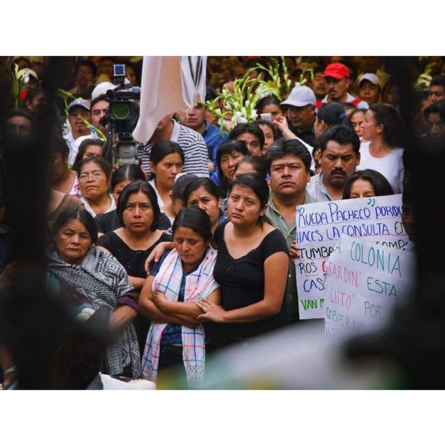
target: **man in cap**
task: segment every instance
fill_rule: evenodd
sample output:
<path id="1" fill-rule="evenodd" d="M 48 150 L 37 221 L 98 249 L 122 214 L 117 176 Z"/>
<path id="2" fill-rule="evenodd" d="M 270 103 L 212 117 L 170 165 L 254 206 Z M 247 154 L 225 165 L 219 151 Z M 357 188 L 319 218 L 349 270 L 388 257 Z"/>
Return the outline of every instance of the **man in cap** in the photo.
<path id="1" fill-rule="evenodd" d="M 308 87 L 303 85 L 294 87 L 289 96 L 281 105 L 286 107 L 286 116 L 289 124 L 289 131 L 291 132 L 301 140 L 307 144 L 313 147 L 315 141 L 314 128 L 316 98 L 315 93 Z M 286 138 L 286 133 L 288 130 L 284 130 L 282 135 Z"/>
<path id="2" fill-rule="evenodd" d="M 350 72 L 347 66 L 341 63 L 331 63 L 324 69 L 324 76 L 328 90 L 328 93 L 322 101 L 324 103 L 331 102 L 348 103 L 353 105 L 360 109 L 365 109 L 370 108 L 368 104 L 362 100 L 351 95 L 348 91 L 351 85 Z"/>
<path id="3" fill-rule="evenodd" d="M 80 137 L 88 135 L 94 137 L 87 125 L 87 123 L 91 123 L 90 103 L 87 99 L 78 98 L 70 103 L 68 109 L 68 120 L 70 131 L 64 137 L 70 149 L 69 163 L 72 164 L 77 154 L 78 147 L 75 141 Z"/>
<path id="4" fill-rule="evenodd" d="M 358 87 L 359 91 L 358 95 L 360 99 L 364 100 L 369 105 L 379 102 L 381 93 L 380 80 L 376 74 L 372 73 L 365 73 L 360 79 L 358 83 Z"/>

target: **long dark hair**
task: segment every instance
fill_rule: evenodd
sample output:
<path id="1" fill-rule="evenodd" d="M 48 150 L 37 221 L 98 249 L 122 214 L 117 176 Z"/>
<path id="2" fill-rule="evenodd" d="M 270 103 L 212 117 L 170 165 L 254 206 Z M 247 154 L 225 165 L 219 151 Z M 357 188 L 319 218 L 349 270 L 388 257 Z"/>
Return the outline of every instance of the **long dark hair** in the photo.
<path id="1" fill-rule="evenodd" d="M 179 212 L 174 221 L 172 226 L 173 236 L 176 230 L 181 227 L 189 228 L 201 236 L 206 242 L 210 241 L 212 235 L 211 226 L 211 222 L 210 218 L 206 212 L 197 206 L 184 207 L 180 212 Z"/>
<path id="2" fill-rule="evenodd" d="M 378 125 L 383 124 L 383 129 L 382 136 L 385 143 L 390 147 L 396 147 L 403 144 L 403 123 L 396 108 L 390 104 L 382 103 L 375 103 L 370 106 L 369 109 L 373 114 L 377 126 Z"/>
<path id="3" fill-rule="evenodd" d="M 216 160 L 218 172 L 218 186 L 220 190 L 222 196 L 226 196 L 228 192 L 228 188 L 229 184 L 221 169 L 221 159 L 223 155 L 227 154 L 231 154 L 234 152 L 239 152 L 244 156 L 249 154 L 249 150 L 244 142 L 239 140 L 230 140 L 230 139 L 221 143 L 218 148 L 216 156 Z"/>
<path id="4" fill-rule="evenodd" d="M 345 185 L 343 193 L 342 199 L 350 199 L 350 195 L 352 186 L 354 182 L 360 179 L 370 182 L 374 190 L 375 196 L 380 196 L 393 195 L 394 192 L 390 184 L 386 178 L 380 173 L 374 170 L 370 169 L 366 169 L 364 170 L 359 170 L 353 173 L 348 179 Z"/>
<path id="5" fill-rule="evenodd" d="M 125 187 L 119 197 L 116 210 L 121 226 L 125 228 L 123 217 L 123 213 L 127 204 L 129 198 L 131 194 L 141 192 L 145 194 L 149 198 L 154 214 L 152 223 L 150 227 L 151 231 L 156 231 L 158 224 L 158 220 L 160 216 L 160 210 L 155 190 L 153 188 L 148 182 L 141 180 L 136 181 L 132 182 Z"/>
<path id="6" fill-rule="evenodd" d="M 258 198 L 260 202 L 260 209 L 264 209 L 267 204 L 269 199 L 269 187 L 264 177 L 257 174 L 243 174 L 239 176 L 233 180 L 229 187 L 229 196 L 235 186 L 238 186 L 242 188 L 250 188 Z M 258 220 L 258 224 L 262 224 L 264 217 L 260 216 Z"/>
<path id="7" fill-rule="evenodd" d="M 176 153 L 180 155 L 183 165 L 185 160 L 184 152 L 179 144 L 173 141 L 167 140 L 168 141 L 163 141 L 155 143 L 151 149 L 150 154 L 150 162 L 156 165 L 163 159 L 170 154 Z M 154 179 L 155 175 L 152 171 L 150 174 L 150 180 Z"/>

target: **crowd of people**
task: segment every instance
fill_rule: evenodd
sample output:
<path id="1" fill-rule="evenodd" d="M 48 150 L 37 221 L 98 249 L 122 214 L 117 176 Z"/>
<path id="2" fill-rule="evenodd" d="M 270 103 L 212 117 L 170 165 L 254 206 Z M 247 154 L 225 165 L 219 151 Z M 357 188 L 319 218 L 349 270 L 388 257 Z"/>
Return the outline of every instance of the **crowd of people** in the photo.
<path id="1" fill-rule="evenodd" d="M 284 58 L 295 85 L 283 99 L 281 91 L 262 98 L 257 105 L 258 119 L 222 128 L 205 103 L 162 117 L 148 143 L 139 143 L 137 165 L 112 165 L 104 154 L 110 137 L 104 117 L 110 100 L 105 91 L 114 88 L 112 74 L 113 58 L 77 58 L 64 86 L 68 105 L 57 108 L 55 125 L 51 132 L 47 170 L 50 199 L 47 210 L 46 279 L 48 290 L 64 300 L 72 317 L 84 323 L 105 306 L 112 339 L 98 364 L 100 373 L 135 379 L 144 378 L 161 385 L 168 370 L 181 368 L 185 384 L 194 387 L 205 379 L 205 357 L 231 344 L 242 343 L 249 347 L 259 336 L 300 321 L 294 260 L 298 257 L 296 207 L 302 204 L 403 193 L 403 223 L 411 242 L 416 240 L 415 217 L 408 148 L 405 129 L 408 123 L 417 138 L 445 140 L 445 63 L 437 64 L 435 58 L 414 58 L 411 76 L 416 106 L 411 123 L 403 121 L 401 91 L 384 58 Z M 14 142 L 30 139 L 49 108 L 45 86 L 45 64 L 18 57 L 13 62 L 28 73 L 21 92 L 21 106 L 8 111 L 4 120 L 3 137 Z M 207 98 L 214 101 L 220 91 L 257 64 L 256 58 L 209 58 Z M 0 201 L 0 281 L 7 282 L 14 279 L 13 231 L 9 224 L 2 194 L 7 188 L 2 174 Z M 14 358 L 5 347 L 0 349 L 3 388 L 20 387 Z M 140 62 L 126 64 L 126 84 L 137 86 L 141 71 Z M 425 90 L 417 89 L 416 80 L 425 69 L 432 77 Z M 260 71 L 250 70 L 250 76 L 260 76 Z"/>

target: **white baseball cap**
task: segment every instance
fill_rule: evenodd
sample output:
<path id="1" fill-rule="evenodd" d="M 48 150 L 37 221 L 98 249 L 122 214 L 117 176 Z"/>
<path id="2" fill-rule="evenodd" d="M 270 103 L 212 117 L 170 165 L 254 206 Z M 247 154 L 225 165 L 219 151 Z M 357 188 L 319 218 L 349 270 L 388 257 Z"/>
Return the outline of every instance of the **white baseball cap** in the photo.
<path id="1" fill-rule="evenodd" d="M 297 86 L 293 88 L 289 96 L 285 101 L 280 104 L 283 105 L 289 105 L 297 107 L 302 107 L 307 105 L 311 105 L 315 106 L 316 102 L 316 98 L 315 94 L 312 89 L 308 87 L 303 85 L 304 86 Z"/>

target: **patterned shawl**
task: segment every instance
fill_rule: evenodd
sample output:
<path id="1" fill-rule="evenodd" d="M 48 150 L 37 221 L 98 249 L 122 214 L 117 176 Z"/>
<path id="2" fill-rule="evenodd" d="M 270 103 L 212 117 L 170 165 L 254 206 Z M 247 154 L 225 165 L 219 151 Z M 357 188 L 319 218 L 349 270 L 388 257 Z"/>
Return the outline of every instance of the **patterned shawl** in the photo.
<path id="1" fill-rule="evenodd" d="M 193 386 L 204 378 L 205 362 L 205 336 L 202 324 L 193 329 L 182 325 L 183 360 L 189 384 Z M 198 301 L 206 298 L 219 286 L 213 278 L 213 271 L 216 260 L 216 250 L 209 246 L 206 255 L 198 267 L 186 277 L 184 297 L 184 302 Z M 182 262 L 176 250 L 172 250 L 163 262 L 154 280 L 152 288 L 153 292 L 158 290 L 164 293 L 169 300 L 177 301 L 183 275 Z M 162 334 L 168 324 L 153 322 L 150 326 L 142 359 L 142 370 L 143 376 L 156 383 Z"/>
<path id="2" fill-rule="evenodd" d="M 92 246 L 87 253 L 81 265 L 73 265 L 62 261 L 54 249 L 47 254 L 47 266 L 50 272 L 56 276 L 63 284 L 73 290 L 81 296 L 87 298 L 95 310 L 104 305 L 110 308 L 113 313 L 117 308 L 117 299 L 131 291 L 132 287 L 128 280 L 128 276 L 122 265 L 109 253 Z M 125 367 L 131 364 L 132 378 L 140 377 L 140 354 L 135 329 L 131 322 L 107 350 L 103 372 L 113 375 L 122 374 Z"/>

